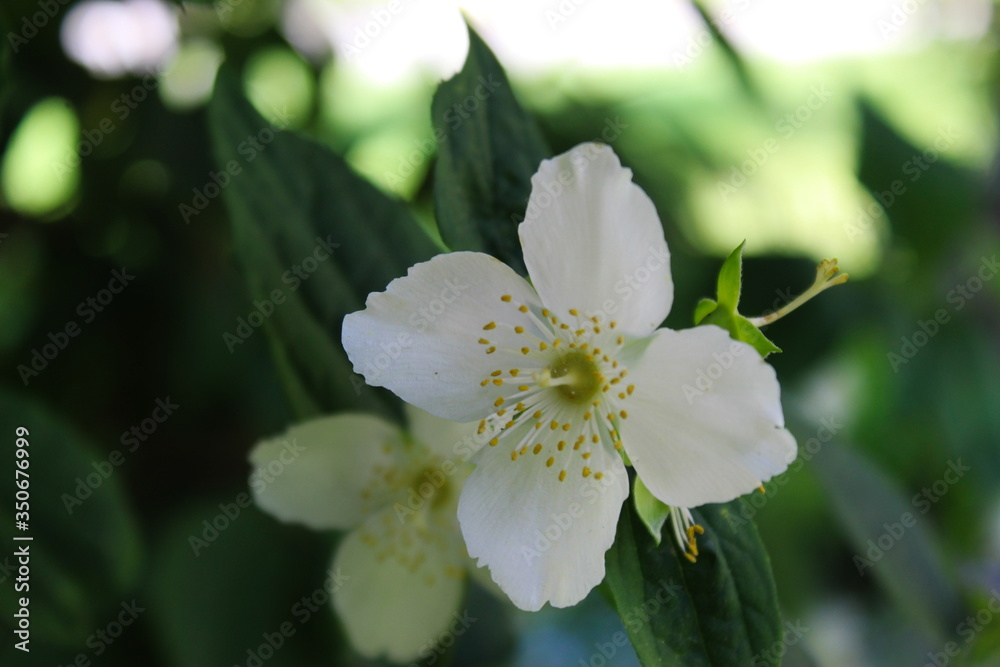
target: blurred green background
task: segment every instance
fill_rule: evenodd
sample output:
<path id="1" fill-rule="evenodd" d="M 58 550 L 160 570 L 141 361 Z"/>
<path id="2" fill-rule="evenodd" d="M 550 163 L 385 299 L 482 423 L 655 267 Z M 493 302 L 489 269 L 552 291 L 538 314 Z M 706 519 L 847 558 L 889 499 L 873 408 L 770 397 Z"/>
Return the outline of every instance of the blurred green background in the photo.
<path id="1" fill-rule="evenodd" d="M 743 314 L 756 315 L 779 307 L 811 283 L 815 262 L 834 255 L 852 278 L 766 330 L 784 352 L 771 358 L 782 383 L 786 418 L 800 445 L 800 461 L 748 504 L 769 549 L 785 618 L 795 627 L 785 665 L 1000 665 L 1000 606 L 1000 408 L 1000 305 L 997 152 L 997 34 L 993 4 L 984 0 L 812 3 L 740 0 L 719 3 L 567 1 L 463 4 L 467 17 L 492 47 L 556 153 L 593 138 L 609 142 L 657 205 L 671 250 L 677 293 L 668 326 L 689 327 L 696 300 L 714 294 L 715 273 L 728 251 L 747 239 Z M 0 384 L 4 470 L 13 470 L 14 427 L 25 425 L 32 433 L 32 652 L 21 655 L 5 629 L 4 664 L 253 665 L 253 652 L 286 620 L 297 629 L 263 665 L 371 665 L 351 653 L 328 606 L 300 625 L 290 610 L 321 586 L 336 537 L 283 525 L 240 503 L 247 488 L 247 451 L 258 439 L 282 431 L 293 417 L 262 333 L 229 351 L 223 336 L 254 308 L 232 250 L 226 207 L 209 186 L 216 171 L 204 112 L 217 67 L 225 60 L 242 71 L 245 91 L 262 116 L 328 145 L 386 192 L 410 202 L 423 223 L 434 226 L 429 178 L 435 156 L 430 101 L 438 82 L 460 68 L 467 44 L 457 3 L 224 0 L 213 2 L 3 0 L 0 75 L 0 350 L 6 374 Z M 578 608 L 527 615 L 474 588 L 468 606 L 480 619 L 439 665 L 601 665 L 596 647 L 621 625 L 597 591 Z M 15 610 L 10 473 L 4 472 L 0 588 L 4 624 Z M 102 640 L 126 605 L 135 610 L 114 641 Z M 914 519 L 899 539 L 891 535 L 906 512 Z M 626 649 L 606 664 L 637 665 Z"/>

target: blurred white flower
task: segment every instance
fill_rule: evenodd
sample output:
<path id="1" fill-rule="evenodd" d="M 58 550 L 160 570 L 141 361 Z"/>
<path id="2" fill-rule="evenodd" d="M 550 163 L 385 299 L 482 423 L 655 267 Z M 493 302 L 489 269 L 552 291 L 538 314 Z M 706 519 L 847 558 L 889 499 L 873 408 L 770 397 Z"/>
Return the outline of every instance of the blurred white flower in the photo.
<path id="1" fill-rule="evenodd" d="M 462 542 L 456 516 L 456 502 L 470 466 L 466 462 L 476 450 L 475 427 L 444 420 L 407 406 L 408 432 L 379 417 L 361 414 L 343 414 L 311 420 L 291 427 L 285 435 L 258 443 L 249 456 L 254 469 L 249 482 L 257 505 L 281 520 L 318 529 L 348 530 L 332 562 L 332 603 L 355 649 L 369 659 L 384 655 L 397 663 L 415 659 L 449 631 L 463 598 L 467 571 L 472 565 Z"/>

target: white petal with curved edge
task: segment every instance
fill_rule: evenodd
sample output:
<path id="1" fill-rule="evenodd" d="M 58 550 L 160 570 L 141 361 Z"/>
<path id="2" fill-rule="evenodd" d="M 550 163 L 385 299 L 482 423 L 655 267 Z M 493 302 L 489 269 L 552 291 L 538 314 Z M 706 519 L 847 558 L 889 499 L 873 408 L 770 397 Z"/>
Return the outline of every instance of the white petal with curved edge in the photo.
<path id="1" fill-rule="evenodd" d="M 582 452 L 572 450 L 572 440 L 564 451 L 559 452 L 554 438 L 536 455 L 532 449 L 512 461 L 511 452 L 520 437 L 535 429 L 515 428 L 499 445 L 482 449 L 475 460 L 477 467 L 466 481 L 459 502 L 458 516 L 469 554 L 482 566 L 488 566 L 493 579 L 518 608 L 535 612 L 547 602 L 556 608 L 575 605 L 603 580 L 605 573 L 605 553 L 613 543 L 620 510 L 629 490 L 627 474 L 621 459 L 610 447 L 600 444 L 592 450 L 590 459 L 582 460 Z M 585 464 L 593 471 L 588 478 L 581 475 Z M 557 477 L 563 469 L 567 472 L 564 482 Z M 552 466 L 546 465 L 550 457 L 558 460 Z M 596 480 L 596 472 L 601 472 L 602 479 Z"/>
<path id="2" fill-rule="evenodd" d="M 333 594 L 333 604 L 353 646 L 365 657 L 374 658 L 384 655 L 394 662 L 406 662 L 417 658 L 422 649 L 431 648 L 443 637 L 464 632 L 469 622 L 459 611 L 464 591 L 466 558 L 461 544 L 454 517 L 431 512 L 427 526 L 420 526 L 417 517 L 428 517 L 424 513 L 404 518 L 402 524 L 394 511 L 385 511 L 371 517 L 365 524 L 349 534 L 338 549 L 333 568 L 343 581 Z"/>
<path id="3" fill-rule="evenodd" d="M 530 315 L 517 310 L 521 304 L 536 312 L 542 309 L 531 286 L 506 265 L 483 253 L 459 252 L 440 255 L 410 268 L 407 276 L 391 281 L 385 292 L 369 294 L 365 310 L 347 315 L 343 325 L 343 343 L 356 372 L 362 374 L 370 385 L 387 387 L 404 400 L 440 417 L 466 422 L 483 418 L 494 410 L 493 402 L 503 393 L 495 384 L 480 385 L 496 369 L 520 368 L 525 359 L 518 349 L 541 332 Z M 524 326 L 525 334 L 515 334 L 514 326 Z M 506 294 L 511 301 L 500 300 Z"/>
<path id="4" fill-rule="evenodd" d="M 283 521 L 301 523 L 315 529 L 348 528 L 359 523 L 370 513 L 380 508 L 388 499 L 384 476 L 392 473 L 402 446 L 402 435 L 396 426 L 378 417 L 360 414 L 342 414 L 310 420 L 293 426 L 282 436 L 262 441 L 250 452 L 249 459 L 254 468 L 249 483 L 257 506 Z"/>
<path id="5" fill-rule="evenodd" d="M 588 142 L 543 163 L 532 179 L 532 189 L 524 221 L 519 230 L 526 265 L 533 284 L 545 305 L 564 317 L 571 307 L 586 315 L 617 322 L 621 331 L 637 336 L 646 336 L 659 326 L 670 310 L 673 294 L 668 251 L 661 224 L 652 201 L 631 179 L 631 169 L 623 168 L 611 147 Z"/>
<path id="6" fill-rule="evenodd" d="M 478 434 L 478 422 L 457 422 L 438 417 L 407 403 L 404 407 L 409 432 L 417 442 L 422 444 L 432 453 L 457 465 L 469 461 L 474 453 L 491 438 L 490 433 Z"/>
<path id="7" fill-rule="evenodd" d="M 686 507 L 730 501 L 786 469 L 797 453 L 795 439 L 784 427 L 779 385 L 774 371 L 749 344 L 732 340 L 722 328 L 711 325 L 680 331 L 662 330 L 625 352 L 635 392 L 627 401 L 628 417 L 619 423 L 623 444 L 636 471 L 650 491 L 665 504 Z"/>

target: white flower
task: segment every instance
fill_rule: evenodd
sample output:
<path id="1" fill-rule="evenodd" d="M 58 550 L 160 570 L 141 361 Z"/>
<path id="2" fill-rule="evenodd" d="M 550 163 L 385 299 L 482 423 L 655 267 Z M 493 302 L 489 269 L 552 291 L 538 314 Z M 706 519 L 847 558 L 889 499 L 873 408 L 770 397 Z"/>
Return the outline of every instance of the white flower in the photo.
<path id="1" fill-rule="evenodd" d="M 604 578 L 604 553 L 613 543 L 618 515 L 629 490 L 621 449 L 652 494 L 672 508 L 674 532 L 686 535 L 692 552 L 695 528 L 685 508 L 732 500 L 784 470 L 795 454 L 795 441 L 784 425 L 776 374 L 748 344 L 734 341 L 719 327 L 705 326 L 679 331 L 657 328 L 669 312 L 673 295 L 668 251 L 655 207 L 607 145 L 585 144 L 542 164 L 533 178 L 527 214 L 518 230 L 531 283 L 489 255 L 471 252 L 447 253 L 415 266 L 382 293 L 370 294 L 364 310 L 345 317 L 342 340 L 355 368 L 371 385 L 386 386 L 403 399 L 439 416 L 459 421 L 482 420 L 479 429 L 492 439 L 472 460 L 477 466 L 464 487 L 457 512 L 468 549 L 518 607 L 535 611 L 547 602 L 558 607 L 574 605 Z"/>
<path id="2" fill-rule="evenodd" d="M 331 569 L 332 602 L 352 644 L 363 655 L 372 659 L 384 654 L 395 662 L 405 662 L 432 648 L 454 623 L 464 592 L 466 572 L 472 565 L 461 539 L 455 509 L 461 486 L 471 466 L 465 463 L 476 449 L 475 424 L 459 424 L 407 407 L 408 433 L 378 417 L 361 414 L 344 414 L 316 419 L 292 426 L 284 436 L 259 443 L 249 455 L 255 470 L 249 480 L 257 506 L 280 519 L 318 529 L 350 530 L 338 547 Z"/>

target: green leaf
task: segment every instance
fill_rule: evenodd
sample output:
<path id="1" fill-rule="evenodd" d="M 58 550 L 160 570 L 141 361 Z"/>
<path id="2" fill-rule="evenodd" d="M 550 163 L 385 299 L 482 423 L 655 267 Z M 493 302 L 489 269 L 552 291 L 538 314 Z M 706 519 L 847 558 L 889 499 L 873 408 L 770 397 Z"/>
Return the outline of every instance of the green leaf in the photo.
<path id="1" fill-rule="evenodd" d="M 782 351 L 764 335 L 758 327 L 737 312 L 741 294 L 742 272 L 742 254 L 746 243 L 745 239 L 727 258 L 720 270 L 717 281 L 717 301 L 705 298 L 698 302 L 694 315 L 694 325 L 713 324 L 728 331 L 733 339 L 745 342 L 753 346 L 763 358 L 774 352 Z"/>
<path id="2" fill-rule="evenodd" d="M 718 308 L 718 303 L 712 299 L 702 298 L 697 304 L 694 315 L 694 324 L 697 325 L 702 323 L 702 321 Z"/>
<path id="3" fill-rule="evenodd" d="M 948 640 L 966 611 L 946 570 L 928 527 L 929 519 L 920 503 L 909 502 L 865 457 L 849 448 L 831 445 L 816 460 L 817 470 L 829 493 L 834 510 L 854 549 L 852 564 L 860 577 L 871 576 L 881 584 L 898 610 L 937 643 Z M 962 461 L 941 462 L 941 474 L 948 472 L 952 462 L 961 467 Z"/>
<path id="4" fill-rule="evenodd" d="M 6 500 L 0 507 L 0 525 L 4 526 L 4 547 L 0 555 L 0 579 L 11 591 L 18 560 L 12 555 L 20 546 L 28 546 L 31 567 L 30 590 L 31 639 L 44 644 L 79 650 L 96 627 L 107 622 L 106 617 L 131 591 L 140 569 L 140 545 L 135 522 L 119 483 L 121 473 L 107 452 L 96 451 L 70 424 L 43 406 L 16 393 L 0 390 L 0 433 L 4 433 L 6 460 L 14 465 L 17 427 L 27 428 L 28 478 L 29 509 L 28 530 L 16 534 L 33 538 L 29 541 L 13 541 L 15 500 L 15 475 L 12 468 L 0 483 L 0 493 Z M 0 595 L 0 609 L 10 638 L 17 595 Z M 127 458 L 118 464 L 129 465 Z"/>
<path id="5" fill-rule="evenodd" d="M 468 55 L 462 70 L 451 79 L 441 84 L 433 99 L 432 119 L 437 137 L 441 137 L 435 173 L 435 209 L 442 239 L 451 249 L 481 251 L 495 256 L 522 274 L 526 273 L 516 227 L 524 216 L 531 187 L 531 177 L 550 153 L 533 118 L 518 104 L 502 67 L 488 47 L 470 26 Z"/>
<path id="6" fill-rule="evenodd" d="M 779 644 L 783 629 L 769 559 L 753 523 L 735 516 L 736 502 L 723 505 L 706 505 L 692 512 L 706 533 L 698 537 L 699 555 L 696 564 L 687 561 L 670 538 L 658 546 L 629 502 L 623 507 L 615 543 L 606 556 L 607 580 L 614 603 L 643 666 L 728 667 L 735 665 L 777 665 L 780 660 L 772 648 Z"/>
<path id="7" fill-rule="evenodd" d="M 734 319 L 737 339 L 748 343 L 754 347 L 762 357 L 767 357 L 769 354 L 782 351 L 762 333 L 760 329 L 743 316 L 737 315 Z"/>
<path id="8" fill-rule="evenodd" d="M 720 308 L 736 313 L 741 294 L 742 268 L 742 255 L 746 241 L 744 240 L 727 258 L 720 270 L 717 282 L 717 300 Z"/>
<path id="9" fill-rule="evenodd" d="M 258 664 L 276 667 L 322 664 L 344 664 L 331 640 L 338 638 L 330 596 L 327 568 L 330 562 L 330 549 L 325 539 L 310 532 L 274 521 L 251 504 L 248 492 L 240 492 L 181 509 L 170 516 L 158 533 L 144 597 L 147 601 L 160 663 L 168 666 Z M 282 644 L 269 658 L 250 657 L 264 644 L 264 657 L 268 654 L 266 634 Z"/>
<path id="10" fill-rule="evenodd" d="M 640 478 L 636 475 L 633 488 L 633 497 L 637 514 L 648 530 L 656 545 L 660 544 L 663 525 L 670 513 L 670 508 L 651 493 Z"/>
<path id="11" fill-rule="evenodd" d="M 318 144 L 272 126 L 255 111 L 243 95 L 237 74 L 224 67 L 217 79 L 215 95 L 209 107 L 209 121 L 217 169 L 229 179 L 222 191 L 232 222 L 233 241 L 254 302 L 274 301 L 273 313 L 264 319 L 275 359 L 293 405 L 300 418 L 341 408 L 388 412 L 386 396 L 365 385 L 354 373 L 339 340 L 344 315 L 362 308 L 369 292 L 382 291 L 391 280 L 405 274 L 408 268 L 437 254 L 437 248 L 402 203 L 390 198 L 352 171 L 342 158 Z M 238 353 L 240 343 L 229 340 L 233 353 Z M 251 301 L 247 313 L 259 309 Z"/>

